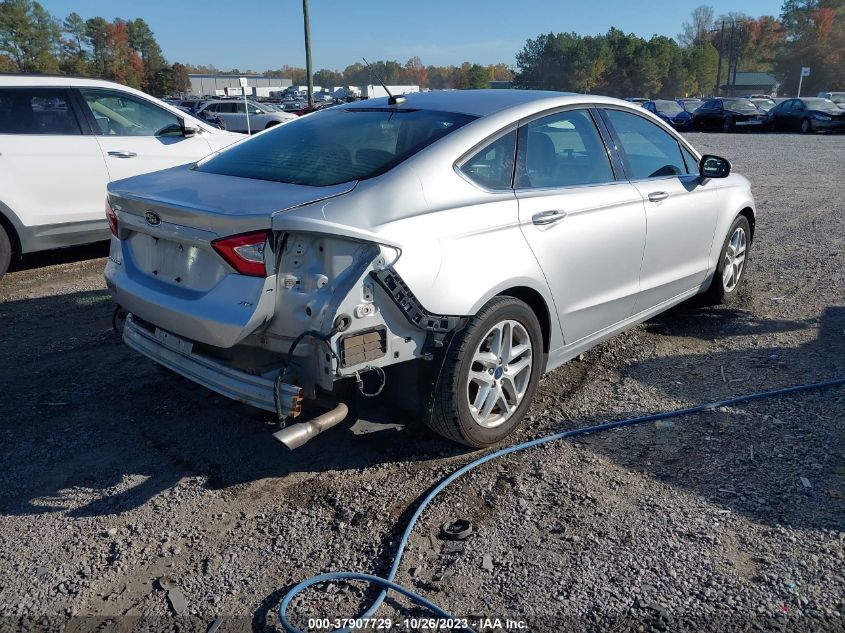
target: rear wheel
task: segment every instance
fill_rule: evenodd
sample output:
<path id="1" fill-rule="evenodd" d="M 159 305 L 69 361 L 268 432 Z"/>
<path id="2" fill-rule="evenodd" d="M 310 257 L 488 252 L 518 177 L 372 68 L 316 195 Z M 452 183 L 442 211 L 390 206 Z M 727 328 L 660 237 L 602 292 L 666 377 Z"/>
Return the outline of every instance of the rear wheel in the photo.
<path id="1" fill-rule="evenodd" d="M 0 278 L 2 278 L 8 269 L 11 261 L 12 249 L 10 239 L 2 225 L 0 225 Z"/>
<path id="2" fill-rule="evenodd" d="M 745 216 L 740 215 L 734 221 L 729 230 L 720 255 L 720 260 L 710 285 L 704 296 L 706 304 L 726 304 L 734 301 L 744 275 L 750 251 L 750 226 L 748 220 Z"/>
<path id="3" fill-rule="evenodd" d="M 806 118 L 802 120 L 800 126 L 800 130 L 802 134 L 807 134 L 813 131 L 812 123 L 810 119 Z"/>
<path id="4" fill-rule="evenodd" d="M 535 393 L 544 362 L 542 331 L 538 319 L 530 307 L 520 300 L 509 297 L 496 297 L 486 304 L 454 337 L 447 351 L 439 378 L 434 386 L 433 404 L 426 423 L 435 432 L 461 444 L 478 448 L 494 444 L 509 435 L 521 422 Z"/>

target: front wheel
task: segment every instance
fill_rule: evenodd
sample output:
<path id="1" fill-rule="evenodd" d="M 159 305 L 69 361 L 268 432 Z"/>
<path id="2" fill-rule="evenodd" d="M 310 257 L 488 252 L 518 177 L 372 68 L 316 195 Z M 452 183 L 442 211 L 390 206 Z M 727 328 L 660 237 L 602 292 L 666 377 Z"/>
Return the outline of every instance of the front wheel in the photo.
<path id="1" fill-rule="evenodd" d="M 720 255 L 720 260 L 710 285 L 704 296 L 705 302 L 712 305 L 733 303 L 737 295 L 740 283 L 743 279 L 750 251 L 750 225 L 746 216 L 740 215 L 734 221 L 729 230 Z"/>
<path id="2" fill-rule="evenodd" d="M 800 126 L 800 130 L 802 134 L 808 134 L 813 131 L 811 119 L 804 118 L 801 122 Z"/>
<path id="3" fill-rule="evenodd" d="M 522 420 L 534 396 L 544 365 L 543 338 L 539 321 L 531 308 L 520 300 L 510 297 L 496 297 L 486 304 L 453 338 L 444 359 L 439 378 L 434 386 L 432 403 L 426 422 L 431 429 L 448 439 L 475 448 L 485 447 L 499 442 L 512 432 Z"/>
<path id="4" fill-rule="evenodd" d="M 10 266 L 12 251 L 10 239 L 2 225 L 0 225 L 0 280 L 4 275 Z"/>
<path id="5" fill-rule="evenodd" d="M 726 133 L 733 131 L 735 126 L 733 117 L 728 116 L 723 121 L 722 131 Z"/>

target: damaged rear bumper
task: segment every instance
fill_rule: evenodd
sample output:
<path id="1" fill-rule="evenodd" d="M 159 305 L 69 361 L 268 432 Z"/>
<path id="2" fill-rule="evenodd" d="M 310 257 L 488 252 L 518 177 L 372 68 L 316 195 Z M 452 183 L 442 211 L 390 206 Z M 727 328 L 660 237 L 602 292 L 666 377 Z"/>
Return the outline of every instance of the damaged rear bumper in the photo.
<path id="1" fill-rule="evenodd" d="M 300 387 L 284 383 L 278 384 L 278 409 L 276 401 L 276 384 L 273 379 L 244 372 L 194 352 L 190 342 L 158 328 L 145 327 L 129 313 L 123 331 L 123 339 L 131 348 L 167 368 L 209 389 L 229 398 L 267 411 L 276 412 L 285 417 L 297 417 L 301 410 L 302 395 Z"/>

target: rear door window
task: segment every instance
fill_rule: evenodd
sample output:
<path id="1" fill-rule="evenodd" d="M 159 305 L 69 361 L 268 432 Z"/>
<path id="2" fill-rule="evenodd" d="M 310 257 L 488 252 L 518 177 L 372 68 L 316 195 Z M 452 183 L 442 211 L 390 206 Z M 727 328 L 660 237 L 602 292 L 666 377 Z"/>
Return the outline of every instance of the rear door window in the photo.
<path id="1" fill-rule="evenodd" d="M 70 103 L 69 92 L 63 89 L 35 88 L 0 88 L 0 134 L 76 135 L 82 134 L 79 123 Z"/>
<path id="2" fill-rule="evenodd" d="M 552 188 L 578 186 L 613 182 L 615 178 L 606 149 L 590 113 L 586 110 L 570 110 L 549 115 L 520 126 L 518 137 L 518 154 L 516 188 Z"/>
<path id="3" fill-rule="evenodd" d="M 688 173 L 678 141 L 665 130 L 640 115 L 620 110 L 608 109 L 605 112 L 616 134 L 629 177 L 632 180 L 681 175 Z"/>

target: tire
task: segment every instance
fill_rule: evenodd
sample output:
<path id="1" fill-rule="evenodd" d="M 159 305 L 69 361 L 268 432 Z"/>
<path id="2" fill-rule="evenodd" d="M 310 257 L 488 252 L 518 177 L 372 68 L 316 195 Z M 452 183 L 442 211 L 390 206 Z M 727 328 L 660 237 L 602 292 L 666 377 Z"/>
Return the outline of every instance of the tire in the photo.
<path id="1" fill-rule="evenodd" d="M 266 130 L 276 126 L 280 124 L 279 123 L 278 121 L 272 121 L 268 122 L 264 129 Z"/>
<path id="2" fill-rule="evenodd" d="M 726 133 L 733 132 L 735 127 L 734 121 L 733 117 L 728 116 L 723 120 L 722 127 L 722 132 Z"/>
<path id="3" fill-rule="evenodd" d="M 0 280 L 7 271 L 11 262 L 12 250 L 10 239 L 2 225 L 0 225 Z"/>
<path id="4" fill-rule="evenodd" d="M 454 335 L 448 346 L 439 375 L 434 384 L 431 402 L 425 422 L 433 431 L 460 444 L 476 448 L 486 447 L 501 441 L 520 424 L 535 394 L 545 363 L 541 325 L 532 309 L 522 301 L 509 297 L 494 297 Z M 502 340 L 509 338 L 516 354 L 508 359 L 508 352 L 494 353 L 497 347 L 501 352 L 503 345 L 495 346 L 495 340 L 503 333 Z M 484 406 L 494 400 L 486 417 Z M 475 408 L 470 402 L 470 398 L 481 405 Z M 486 399 L 482 395 L 486 392 L 492 395 Z M 517 363 L 520 368 L 511 374 Z M 471 369 L 476 378 L 470 379 Z"/>
<path id="5" fill-rule="evenodd" d="M 750 254 L 751 242 L 751 233 L 748 219 L 741 214 L 733 222 L 728 232 L 720 252 L 720 259 L 710 285 L 704 295 L 704 303 L 708 305 L 730 304 L 735 301 L 744 278 Z M 737 272 L 736 264 L 738 245 L 742 248 L 741 252 L 743 256 Z M 729 264 L 732 268 L 733 273 L 726 276 L 726 269 Z M 739 233 L 742 237 L 737 240 Z"/>
<path id="6" fill-rule="evenodd" d="M 808 134 L 813 132 L 813 128 L 811 119 L 806 118 L 801 120 L 800 127 L 800 132 L 803 134 Z"/>

